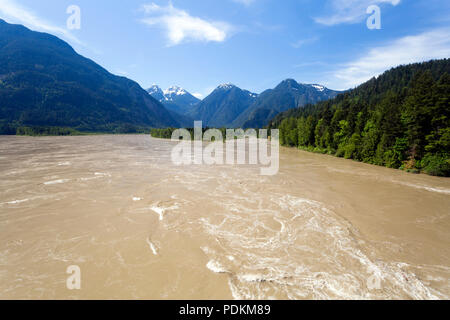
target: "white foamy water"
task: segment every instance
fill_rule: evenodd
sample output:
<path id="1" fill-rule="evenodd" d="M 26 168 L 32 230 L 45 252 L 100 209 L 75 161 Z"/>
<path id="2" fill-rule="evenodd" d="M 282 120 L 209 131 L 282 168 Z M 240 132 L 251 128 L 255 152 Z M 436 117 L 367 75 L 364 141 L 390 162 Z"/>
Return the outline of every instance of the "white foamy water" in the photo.
<path id="1" fill-rule="evenodd" d="M 150 208 L 152 209 L 150 210 L 152 210 L 156 213 L 158 214 L 160 222 L 161 221 L 163 221 L 164 217 L 164 213 L 165 209 L 164 208 L 156 207 L 158 206 L 154 206 Z"/>
<path id="2" fill-rule="evenodd" d="M 154 255 L 157 256 L 158 254 L 158 252 L 156 247 L 147 237 L 147 243 L 149 246 L 149 247 Z"/>
<path id="3" fill-rule="evenodd" d="M 106 177 L 111 177 L 111 174 L 107 173 L 97 172 L 94 173 L 95 176 Z"/>
<path id="4" fill-rule="evenodd" d="M 44 185 L 50 185 L 61 184 L 66 183 L 70 181 L 69 179 L 57 179 L 59 180 L 47 181 L 49 182 L 44 182 Z"/>
<path id="5" fill-rule="evenodd" d="M 165 207 L 159 205 L 155 205 L 151 207 L 151 210 L 158 214 L 160 222 L 164 220 L 164 216 L 167 211 L 178 209 L 179 207 L 180 206 L 176 205 Z"/>
<path id="6" fill-rule="evenodd" d="M 450 189 L 439 188 L 435 188 L 427 186 L 419 185 L 404 183 L 404 185 L 414 188 L 426 190 L 426 191 L 440 193 L 450 195 Z"/>
<path id="7" fill-rule="evenodd" d="M 332 212 L 319 203 L 308 200 L 294 198 L 290 196 L 282 196 L 277 200 L 280 210 L 274 215 L 280 215 L 277 220 L 281 225 L 281 229 L 277 232 L 261 223 L 254 223 L 254 228 L 245 236 L 227 229 L 227 225 L 235 225 L 237 221 L 216 226 L 206 224 L 209 233 L 230 243 L 229 249 L 237 256 L 247 255 L 248 262 L 242 273 L 241 268 L 236 271 L 236 277 L 230 279 L 231 289 L 237 297 L 248 299 L 268 299 L 270 294 L 283 295 L 290 299 L 311 298 L 315 299 L 342 298 L 346 299 L 379 298 L 382 285 L 384 290 L 392 290 L 391 298 L 401 298 L 405 295 L 415 299 L 438 299 L 439 295 L 428 289 L 422 281 L 402 263 L 375 261 L 370 256 L 371 247 L 367 246 L 362 250 L 357 239 L 357 232 L 348 221 L 343 221 Z M 380 281 L 380 289 L 369 290 L 369 280 L 372 276 Z M 258 237 L 259 228 L 264 228 L 265 237 Z M 282 216 L 278 212 L 289 212 L 290 216 Z M 311 269 L 311 265 L 321 265 L 320 269 Z M 354 272 L 348 273 L 349 262 Z M 229 220 L 235 219 L 228 216 Z"/>
<path id="8" fill-rule="evenodd" d="M 23 199 L 19 200 L 15 200 L 7 202 L 1 203 L 2 204 L 18 204 L 30 201 L 30 199 Z"/>
<path id="9" fill-rule="evenodd" d="M 206 266 L 208 269 L 215 273 L 227 273 L 227 270 L 218 262 L 214 260 L 212 260 L 208 262 Z"/>

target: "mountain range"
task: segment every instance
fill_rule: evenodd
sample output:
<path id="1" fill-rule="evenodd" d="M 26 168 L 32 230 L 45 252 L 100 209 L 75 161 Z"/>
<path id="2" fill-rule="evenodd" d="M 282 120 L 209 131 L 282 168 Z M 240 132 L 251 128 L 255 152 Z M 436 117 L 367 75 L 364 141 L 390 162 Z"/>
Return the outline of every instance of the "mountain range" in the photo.
<path id="1" fill-rule="evenodd" d="M 23 26 L 10 24 L 0 19 L 0 133 L 15 133 L 19 127 L 57 127 L 72 128 L 79 131 L 100 132 L 138 132 L 147 128 L 182 127 L 192 127 L 194 120 L 202 120 L 205 126 L 214 127 L 264 127 L 277 114 L 286 110 L 329 99 L 339 94 L 320 85 L 303 85 L 289 78 L 273 89 L 267 90 L 259 95 L 230 84 L 222 84 L 203 100 L 198 99 L 187 91 L 177 86 L 173 86 L 164 91 L 155 84 L 146 91 L 137 83 L 124 77 L 113 75 L 93 61 L 80 55 L 67 43 L 53 35 L 32 31 Z"/>
<path id="2" fill-rule="evenodd" d="M 260 94 L 254 103 L 243 112 L 233 121 L 232 126 L 236 127 L 251 128 L 249 127 L 259 128 L 267 125 L 271 119 L 281 112 L 326 100 L 333 98 L 341 92 L 331 90 L 321 85 L 311 84 L 301 84 L 292 79 L 287 79 L 279 84 L 276 88 L 267 90 Z"/>
<path id="3" fill-rule="evenodd" d="M 156 84 L 147 90 L 153 97 L 163 103 L 166 108 L 193 120 L 201 120 L 204 126 L 211 127 L 247 128 L 252 127 L 258 128 L 266 126 L 275 116 L 281 112 L 333 98 L 341 93 L 316 84 L 301 84 L 292 79 L 287 79 L 279 84 L 276 88 L 267 90 L 260 95 L 240 88 L 232 84 L 221 84 L 201 102 L 184 89 L 177 87 L 172 87 L 163 92 Z"/>

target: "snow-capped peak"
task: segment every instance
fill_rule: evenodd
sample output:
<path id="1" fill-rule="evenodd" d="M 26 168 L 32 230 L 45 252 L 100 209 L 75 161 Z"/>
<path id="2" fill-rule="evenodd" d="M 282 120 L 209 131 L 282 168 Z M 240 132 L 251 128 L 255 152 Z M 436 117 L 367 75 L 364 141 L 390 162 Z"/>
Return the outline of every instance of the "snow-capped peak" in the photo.
<path id="1" fill-rule="evenodd" d="M 148 89 L 149 94 L 150 93 L 154 93 L 162 91 L 158 85 L 154 84 Z"/>
<path id="2" fill-rule="evenodd" d="M 152 97 L 161 102 L 163 99 L 164 101 L 164 94 L 160 87 L 158 85 L 154 84 L 148 89 L 147 90 L 147 91 Z"/>
<path id="3" fill-rule="evenodd" d="M 224 83 L 226 84 L 222 84 L 218 86 L 218 89 L 222 89 L 227 90 L 231 89 L 236 86 L 232 85 L 234 84 L 228 83 Z"/>
<path id="4" fill-rule="evenodd" d="M 147 90 L 151 96 L 160 102 L 164 104 L 169 104 L 172 108 L 176 107 L 185 108 L 195 105 L 200 101 L 196 97 L 192 96 L 189 92 L 182 88 L 177 86 L 172 86 L 165 90 L 161 90 L 157 85 L 154 85 Z"/>
<path id="5" fill-rule="evenodd" d="M 164 89 L 164 94 L 167 98 L 167 96 L 178 95 L 183 95 L 187 94 L 187 91 L 180 87 L 176 86 L 171 86 L 171 87 L 165 90 Z"/>
<path id="6" fill-rule="evenodd" d="M 325 87 L 320 85 L 314 84 L 310 85 L 317 90 L 321 92 L 323 92 L 325 89 Z"/>

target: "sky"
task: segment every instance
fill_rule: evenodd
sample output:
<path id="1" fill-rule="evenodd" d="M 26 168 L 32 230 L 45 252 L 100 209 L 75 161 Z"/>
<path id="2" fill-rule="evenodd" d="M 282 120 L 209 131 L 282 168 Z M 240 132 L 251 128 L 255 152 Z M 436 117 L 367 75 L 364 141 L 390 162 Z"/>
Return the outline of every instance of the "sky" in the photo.
<path id="1" fill-rule="evenodd" d="M 446 0 L 158 0 L 68 0 L 0 0 L 0 17 L 10 23 L 21 23 L 33 30 L 51 33 L 70 43 L 77 52 L 93 60 L 111 72 L 135 80 L 145 89 L 156 83 L 164 89 L 173 85 L 181 86 L 200 98 L 207 96 L 214 88 L 223 83 L 231 83 L 256 93 L 272 88 L 285 79 L 292 78 L 302 83 L 321 84 L 336 90 L 350 89 L 391 68 L 403 64 L 450 57 L 450 1 Z M 80 20 L 74 18 L 71 6 L 79 7 Z M 379 7 L 379 19 L 374 10 Z M 372 28 L 379 21 L 379 28 Z"/>

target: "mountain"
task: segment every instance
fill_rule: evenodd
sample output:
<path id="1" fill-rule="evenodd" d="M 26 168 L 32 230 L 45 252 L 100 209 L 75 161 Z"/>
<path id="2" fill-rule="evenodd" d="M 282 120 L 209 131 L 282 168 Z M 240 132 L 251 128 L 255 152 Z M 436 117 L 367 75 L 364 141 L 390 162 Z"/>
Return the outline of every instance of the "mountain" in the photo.
<path id="1" fill-rule="evenodd" d="M 341 92 L 331 90 L 321 85 L 313 84 L 301 84 L 292 79 L 287 79 L 279 84 L 275 89 L 267 90 L 260 94 L 255 102 L 246 110 L 233 121 L 232 126 L 237 127 L 250 128 L 248 127 L 260 128 L 265 126 L 279 113 L 290 109 L 304 106 L 308 104 L 326 100 L 333 98 Z"/>
<path id="2" fill-rule="evenodd" d="M 149 93 L 149 94 L 164 105 L 167 109 L 182 115 L 186 115 L 192 110 L 194 106 L 201 101 L 184 89 L 177 86 L 173 86 L 163 91 L 158 85 L 154 85 L 146 91 Z"/>
<path id="3" fill-rule="evenodd" d="M 270 123 L 269 128 L 280 128 L 280 140 L 283 145 L 293 146 L 377 165 L 440 176 L 450 176 L 450 58 L 402 66 L 394 68 L 350 91 L 344 93 L 331 100 L 302 108 L 293 109 L 280 114 Z"/>
<path id="4" fill-rule="evenodd" d="M 188 115 L 195 120 L 202 120 L 204 126 L 213 127 L 230 127 L 235 119 L 245 110 L 247 109 L 256 101 L 257 95 L 246 90 L 243 90 L 232 84 L 223 84 L 218 87 L 207 97 L 198 104 Z"/>
<path id="5" fill-rule="evenodd" d="M 139 127 L 157 127 L 178 126 L 179 122 L 175 119 L 174 114 L 165 109 L 162 104 L 153 98 L 135 82 L 126 78 L 113 75 L 94 62 L 76 53 L 70 45 L 56 37 L 49 34 L 31 31 L 23 26 L 9 24 L 0 19 L 0 130 L 14 132 L 14 128 L 22 126 L 35 126 L 68 127 L 83 131 L 101 131 L 106 132 L 119 131 L 132 131 Z"/>
<path id="6" fill-rule="evenodd" d="M 164 93 L 162 89 L 158 86 L 156 85 L 154 85 L 148 89 L 147 90 L 148 93 L 154 98 L 160 102 L 163 102 L 165 99 Z"/>

